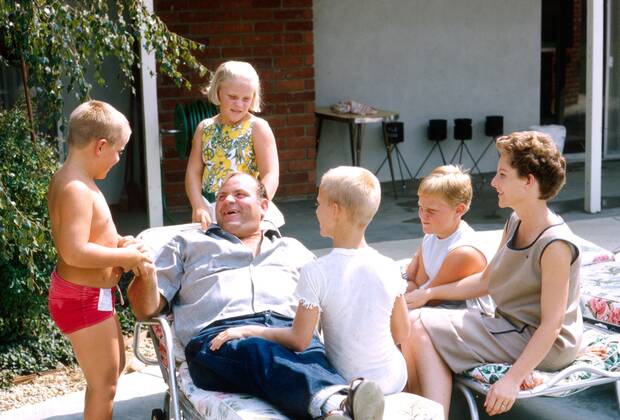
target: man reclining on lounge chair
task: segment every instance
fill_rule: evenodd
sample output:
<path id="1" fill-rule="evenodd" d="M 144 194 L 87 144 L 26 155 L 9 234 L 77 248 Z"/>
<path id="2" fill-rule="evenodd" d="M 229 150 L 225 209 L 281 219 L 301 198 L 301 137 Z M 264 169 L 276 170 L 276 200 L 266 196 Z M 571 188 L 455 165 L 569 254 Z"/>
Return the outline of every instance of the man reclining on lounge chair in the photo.
<path id="1" fill-rule="evenodd" d="M 260 182 L 247 174 L 233 173 L 226 180 L 216 198 L 216 213 L 218 224 L 211 225 L 205 233 L 198 230 L 179 234 L 163 247 L 155 262 L 157 270 L 150 264 L 145 270 L 146 274 L 133 280 L 127 291 L 132 309 L 138 319 L 145 320 L 171 309 L 175 319 L 174 324 L 176 335 L 184 346 L 190 374 L 196 386 L 211 390 L 248 393 L 267 400 L 294 418 L 317 417 L 333 413 L 335 418 L 343 418 L 342 411 L 332 410 L 339 406 L 351 408 L 347 416 L 363 419 L 369 413 L 375 412 L 377 404 L 383 405 L 383 395 L 370 392 L 374 389 L 368 381 L 356 382 L 356 390 L 350 390 L 345 381 L 327 361 L 322 343 L 316 337 L 304 352 L 293 352 L 274 342 L 255 337 L 227 342 L 215 353 L 209 349 L 211 340 L 230 327 L 252 324 L 270 327 L 291 327 L 297 304 L 294 294 L 300 268 L 315 257 L 299 242 L 290 238 L 281 238 L 276 230 L 260 230 L 260 223 L 268 204 L 264 188 Z"/>

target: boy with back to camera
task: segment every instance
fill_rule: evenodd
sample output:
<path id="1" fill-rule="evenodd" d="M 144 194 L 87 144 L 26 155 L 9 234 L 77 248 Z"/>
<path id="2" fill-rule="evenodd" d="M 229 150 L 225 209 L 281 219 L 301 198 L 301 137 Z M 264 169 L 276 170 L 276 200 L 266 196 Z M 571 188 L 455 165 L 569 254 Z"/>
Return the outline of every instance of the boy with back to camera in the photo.
<path id="1" fill-rule="evenodd" d="M 322 236 L 332 238 L 334 248 L 331 253 L 307 264 L 302 270 L 296 291 L 299 302 L 292 328 L 267 328 L 251 325 L 228 329 L 219 334 L 211 343 L 211 349 L 216 350 L 226 341 L 256 336 L 277 342 L 295 351 L 302 351 L 309 345 L 320 315 L 327 358 L 344 378 L 351 383 L 351 389 L 364 397 L 364 407 L 348 406 L 346 402 L 328 414 L 329 419 L 381 419 L 384 407 L 383 396 L 402 391 L 407 381 L 406 362 L 396 346 L 409 337 L 408 314 L 404 297 L 406 284 L 400 277 L 396 263 L 367 245 L 364 231 L 379 208 L 381 195 L 380 186 L 375 176 L 366 169 L 355 167 L 338 167 L 327 172 L 322 178 L 318 196 L 316 213 Z"/>
<path id="2" fill-rule="evenodd" d="M 104 197 L 94 180 L 104 179 L 111 168 L 117 163 L 129 140 L 131 132 L 127 119 L 108 103 L 91 100 L 78 106 L 70 115 L 68 140 L 69 152 L 64 163 L 51 179 L 48 192 L 48 206 L 54 242 L 58 256 L 58 262 L 51 276 L 48 305 L 52 319 L 70 341 L 87 382 L 84 419 L 111 419 L 117 380 L 124 366 L 124 345 L 120 327 L 114 308 L 113 288 L 117 285 L 121 272 L 132 269 L 140 274 L 151 261 L 148 250 L 131 237 L 119 237 Z"/>

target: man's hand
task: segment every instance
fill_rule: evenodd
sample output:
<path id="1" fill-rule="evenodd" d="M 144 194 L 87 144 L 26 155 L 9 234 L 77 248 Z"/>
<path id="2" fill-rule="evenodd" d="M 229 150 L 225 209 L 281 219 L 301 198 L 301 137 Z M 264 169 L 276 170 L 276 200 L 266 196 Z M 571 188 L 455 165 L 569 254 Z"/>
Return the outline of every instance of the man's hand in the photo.
<path id="1" fill-rule="evenodd" d="M 166 304 L 166 300 L 162 296 L 158 288 L 155 266 L 151 263 L 146 263 L 136 268 L 134 272 L 138 272 L 127 288 L 127 294 L 133 312 L 139 320 L 147 320 L 161 313 Z"/>
<path id="2" fill-rule="evenodd" d="M 149 277 L 151 272 L 155 273 L 155 268 L 154 264 L 150 261 L 145 260 L 139 264 L 134 267 L 127 271 L 132 271 L 135 277 L 147 278 Z"/>
<path id="3" fill-rule="evenodd" d="M 147 278 L 151 276 L 155 271 L 155 267 L 153 263 L 151 262 L 146 262 L 146 261 L 142 263 L 131 269 L 136 277 L 143 277 Z"/>
<path id="4" fill-rule="evenodd" d="M 128 251 L 129 255 L 126 260 L 125 264 L 121 266 L 125 272 L 130 271 L 130 270 L 135 272 L 133 273 L 140 276 L 145 274 L 141 269 L 145 264 L 154 262 L 153 261 L 150 248 L 141 242 L 136 242 L 123 247 Z M 133 271 L 137 269 L 138 272 Z"/>
<path id="5" fill-rule="evenodd" d="M 235 339 L 246 338 L 254 335 L 252 326 L 242 326 L 228 329 L 220 333 L 211 341 L 210 348 L 211 351 L 217 351 L 225 342 L 230 341 Z"/>
<path id="6" fill-rule="evenodd" d="M 134 253 L 132 260 L 133 264 L 121 267 L 122 271 L 128 272 L 129 271 L 133 271 L 134 275 L 139 276 L 144 276 L 146 272 L 145 264 L 152 264 L 152 253 L 149 247 L 139 240 L 130 235 L 127 236 L 119 237 L 117 244 L 117 248 L 131 248 L 139 252 L 139 254 Z M 120 274 L 118 272 L 118 268 L 114 268 L 114 272 L 120 279 Z"/>
<path id="7" fill-rule="evenodd" d="M 212 222 L 211 218 L 207 209 L 200 207 L 202 208 L 197 208 L 192 211 L 192 222 L 196 223 L 196 222 L 200 223 L 203 229 L 207 229 L 211 223 Z"/>

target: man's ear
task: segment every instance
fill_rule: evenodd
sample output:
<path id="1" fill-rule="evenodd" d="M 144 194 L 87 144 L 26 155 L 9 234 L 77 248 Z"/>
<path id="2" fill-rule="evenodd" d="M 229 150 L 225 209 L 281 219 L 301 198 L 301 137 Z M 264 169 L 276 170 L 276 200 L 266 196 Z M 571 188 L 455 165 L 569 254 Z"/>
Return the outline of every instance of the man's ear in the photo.
<path id="1" fill-rule="evenodd" d="M 260 198 L 261 215 L 261 219 L 263 218 L 268 208 L 269 204 L 269 200 L 265 198 L 262 198 L 261 200 Z"/>
<path id="2" fill-rule="evenodd" d="M 455 208 L 456 213 L 460 216 L 463 216 L 465 212 L 466 207 L 464 203 L 458 203 Z"/>
<path id="3" fill-rule="evenodd" d="M 100 138 L 102 139 L 98 139 L 95 143 L 95 152 L 96 156 L 99 156 L 102 152 L 103 148 L 108 142 L 108 140 L 104 138 Z"/>

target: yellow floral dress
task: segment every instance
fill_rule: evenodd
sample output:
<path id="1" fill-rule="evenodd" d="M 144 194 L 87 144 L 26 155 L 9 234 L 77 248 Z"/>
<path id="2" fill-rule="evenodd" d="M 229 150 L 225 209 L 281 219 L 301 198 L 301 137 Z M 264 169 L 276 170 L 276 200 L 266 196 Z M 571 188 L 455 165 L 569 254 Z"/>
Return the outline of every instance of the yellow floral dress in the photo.
<path id="1" fill-rule="evenodd" d="M 259 174 L 256 162 L 252 136 L 253 118 L 248 118 L 233 125 L 223 124 L 214 119 L 206 121 L 203 125 L 202 142 L 202 158 L 205 165 L 202 178 L 202 194 L 210 202 L 215 202 L 215 195 L 228 174 L 235 171 L 247 173 L 257 178 Z"/>

